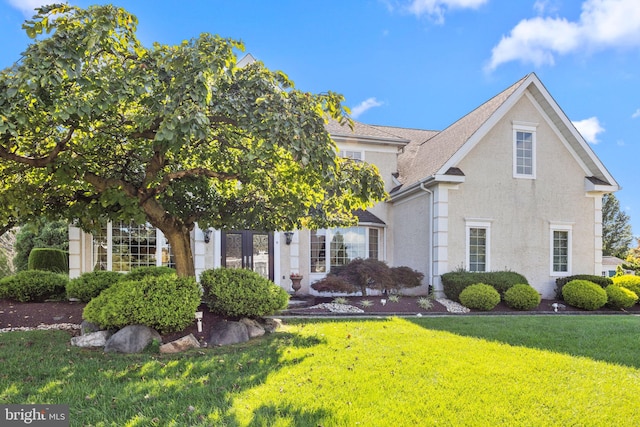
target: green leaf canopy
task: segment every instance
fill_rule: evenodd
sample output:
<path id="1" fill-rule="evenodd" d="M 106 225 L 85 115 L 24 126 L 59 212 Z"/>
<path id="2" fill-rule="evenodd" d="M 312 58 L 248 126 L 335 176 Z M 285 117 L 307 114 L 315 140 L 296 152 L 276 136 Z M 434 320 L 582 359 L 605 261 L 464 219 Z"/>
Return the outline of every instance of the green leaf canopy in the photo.
<path id="1" fill-rule="evenodd" d="M 123 9 L 112 6 L 94 6 L 84 9 L 62 4 L 40 7 L 33 19 L 22 26 L 34 40 L 17 63 L 0 72 L 0 226 L 42 215 L 71 218 L 88 230 L 109 219 L 147 221 L 163 231 L 175 250 L 179 274 L 193 275 L 193 267 L 180 267 L 185 263 L 192 263 L 188 235 L 194 224 L 221 229 L 246 229 L 276 230 L 337 226 L 355 222 L 352 211 L 370 206 L 385 197 L 382 180 L 374 166 L 338 158 L 335 145 L 324 128 L 327 120 L 349 121 L 340 95 L 334 93 L 314 94 L 298 91 L 284 73 L 271 71 L 258 61 L 238 68 L 235 52 L 243 49 L 242 43 L 206 33 L 176 46 L 156 44 L 149 48 L 142 46 L 136 37 L 136 18 Z"/>

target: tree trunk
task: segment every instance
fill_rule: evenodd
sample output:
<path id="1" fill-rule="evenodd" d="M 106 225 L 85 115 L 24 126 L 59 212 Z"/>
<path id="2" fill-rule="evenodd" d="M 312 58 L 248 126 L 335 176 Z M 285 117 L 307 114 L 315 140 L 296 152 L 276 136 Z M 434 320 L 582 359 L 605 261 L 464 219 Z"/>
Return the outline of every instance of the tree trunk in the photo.
<path id="1" fill-rule="evenodd" d="M 175 263 L 177 275 L 180 277 L 195 277 L 195 268 L 190 239 L 190 231 L 186 230 L 162 230 L 169 242 Z"/>

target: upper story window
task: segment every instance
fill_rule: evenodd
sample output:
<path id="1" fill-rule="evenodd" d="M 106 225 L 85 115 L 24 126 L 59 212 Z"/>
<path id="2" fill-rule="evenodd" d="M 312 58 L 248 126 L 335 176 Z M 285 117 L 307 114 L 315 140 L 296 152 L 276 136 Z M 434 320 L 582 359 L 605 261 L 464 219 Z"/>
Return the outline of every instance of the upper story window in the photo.
<path id="1" fill-rule="evenodd" d="M 536 124 L 516 122 L 514 122 L 513 127 L 513 175 L 517 178 L 522 178 L 535 179 L 536 175 Z"/>

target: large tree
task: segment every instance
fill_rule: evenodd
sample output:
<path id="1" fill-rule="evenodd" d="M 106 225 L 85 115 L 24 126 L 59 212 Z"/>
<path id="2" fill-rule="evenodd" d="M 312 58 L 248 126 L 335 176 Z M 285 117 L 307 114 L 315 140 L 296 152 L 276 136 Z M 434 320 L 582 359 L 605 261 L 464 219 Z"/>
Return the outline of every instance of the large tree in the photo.
<path id="1" fill-rule="evenodd" d="M 603 254 L 618 257 L 622 259 L 626 258 L 631 243 L 633 239 L 632 230 L 629 216 L 621 210 L 618 199 L 612 194 L 605 194 L 603 197 L 602 216 L 603 224 Z"/>
<path id="2" fill-rule="evenodd" d="M 342 225 L 354 222 L 353 210 L 367 207 L 384 198 L 383 182 L 374 166 L 338 158 L 335 145 L 324 128 L 327 120 L 349 121 L 340 95 L 334 93 L 314 94 L 296 90 L 285 74 L 268 70 L 260 61 L 238 68 L 235 52 L 243 49 L 242 43 L 206 33 L 176 46 L 157 44 L 145 48 L 136 37 L 136 17 L 115 6 L 93 6 L 85 9 L 59 4 L 38 8 L 34 17 L 22 26 L 34 40 L 17 63 L 0 74 L 0 227 L 42 215 L 73 220 L 88 230 L 107 220 L 147 221 L 161 230 L 171 245 L 179 275 L 195 275 L 189 234 L 196 222 L 202 227 L 275 230 Z"/>

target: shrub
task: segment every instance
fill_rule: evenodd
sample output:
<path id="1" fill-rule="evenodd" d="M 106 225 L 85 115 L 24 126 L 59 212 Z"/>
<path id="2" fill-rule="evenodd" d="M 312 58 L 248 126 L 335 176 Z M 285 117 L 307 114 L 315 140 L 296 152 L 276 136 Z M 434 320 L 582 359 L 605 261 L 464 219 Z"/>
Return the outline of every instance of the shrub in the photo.
<path id="1" fill-rule="evenodd" d="M 362 296 L 367 296 L 367 289 L 376 289 L 386 293 L 397 290 L 421 285 L 424 274 L 405 266 L 391 268 L 383 261 L 370 258 L 366 259 L 358 258 L 339 268 L 332 267 L 332 272 L 323 279 L 311 285 L 313 289 L 322 292 L 337 292 L 352 293 L 361 292 Z"/>
<path id="2" fill-rule="evenodd" d="M 176 270 L 172 268 L 165 266 L 145 266 L 143 267 L 138 267 L 133 269 L 126 274 L 126 280 L 135 281 L 141 280 L 146 277 L 153 276 L 159 276 L 167 274 L 175 274 Z"/>
<path id="3" fill-rule="evenodd" d="M 559 300 L 563 300 L 563 296 L 562 291 L 563 286 L 570 282 L 574 280 L 586 280 L 596 284 L 600 286 L 604 289 L 605 288 L 613 283 L 612 279 L 607 277 L 594 275 L 587 275 L 583 274 L 581 275 L 577 275 L 562 277 L 556 279 L 556 284 L 555 297 Z"/>
<path id="4" fill-rule="evenodd" d="M 26 270 L 18 273 L 12 276 L 6 277 L 0 280 L 0 298 L 5 298 L 23 302 L 41 302 L 48 299 L 62 299 L 64 295 L 66 286 L 68 282 L 68 278 L 64 275 L 48 271 L 36 270 Z"/>
<path id="5" fill-rule="evenodd" d="M 473 284 L 480 283 L 488 284 L 498 291 L 500 295 L 504 294 L 509 288 L 517 284 L 528 284 L 527 278 L 518 273 L 510 271 L 486 272 L 453 271 L 442 275 L 443 290 L 448 299 L 460 302 L 459 295 L 464 289 Z"/>
<path id="6" fill-rule="evenodd" d="M 83 318 L 104 328 L 121 328 L 128 325 L 140 324 L 148 326 L 157 330 L 161 333 L 183 330 L 193 322 L 195 313 L 200 303 L 200 290 L 194 278 L 179 278 L 174 274 L 166 274 L 158 276 L 147 276 L 138 281 L 124 280 L 116 283 L 104 290 L 86 305 L 83 312 Z"/>
<path id="7" fill-rule="evenodd" d="M 520 310 L 532 310 L 540 304 L 541 298 L 537 290 L 526 284 L 516 284 L 505 292 L 503 297 L 506 304 L 510 307 Z"/>
<path id="8" fill-rule="evenodd" d="M 200 282 L 204 292 L 203 299 L 212 312 L 227 317 L 258 317 L 272 314 L 287 307 L 289 296 L 285 290 L 255 272 L 243 269 L 218 268 L 211 270 L 205 270 L 200 277 Z"/>
<path id="9" fill-rule="evenodd" d="M 467 287 L 459 294 L 460 301 L 465 307 L 479 310 L 488 311 L 494 308 L 500 301 L 500 295 L 496 289 L 487 284 L 481 283 L 477 283 Z"/>
<path id="10" fill-rule="evenodd" d="M 105 289 L 126 277 L 125 275 L 117 272 L 109 271 L 95 271 L 82 274 L 82 275 L 69 281 L 66 287 L 67 299 L 75 298 L 81 300 L 79 301 L 87 302 L 96 297 Z"/>
<path id="11" fill-rule="evenodd" d="M 320 292 L 341 293 L 353 293 L 357 292 L 357 288 L 345 279 L 337 275 L 329 274 L 322 279 L 311 284 L 312 289 Z"/>
<path id="12" fill-rule="evenodd" d="M 615 285 L 621 286 L 635 293 L 640 296 L 640 276 L 630 275 L 622 275 L 624 276 L 614 277 L 612 280 Z"/>
<path id="13" fill-rule="evenodd" d="M 623 309 L 631 307 L 638 301 L 638 297 L 636 293 L 624 287 L 616 285 L 610 285 L 605 289 L 607 296 L 607 305 L 613 308 L 619 309 Z"/>
<path id="14" fill-rule="evenodd" d="M 607 302 L 607 293 L 602 287 L 595 283 L 585 280 L 572 280 L 562 287 L 562 291 L 563 297 L 566 303 L 572 306 L 588 310 L 595 310 L 604 306 Z"/>
<path id="15" fill-rule="evenodd" d="M 51 271 L 57 273 L 63 273 L 68 274 L 69 270 L 68 263 L 68 253 L 62 250 L 53 248 L 35 248 L 30 251 L 28 262 L 28 270 L 38 270 Z"/>

